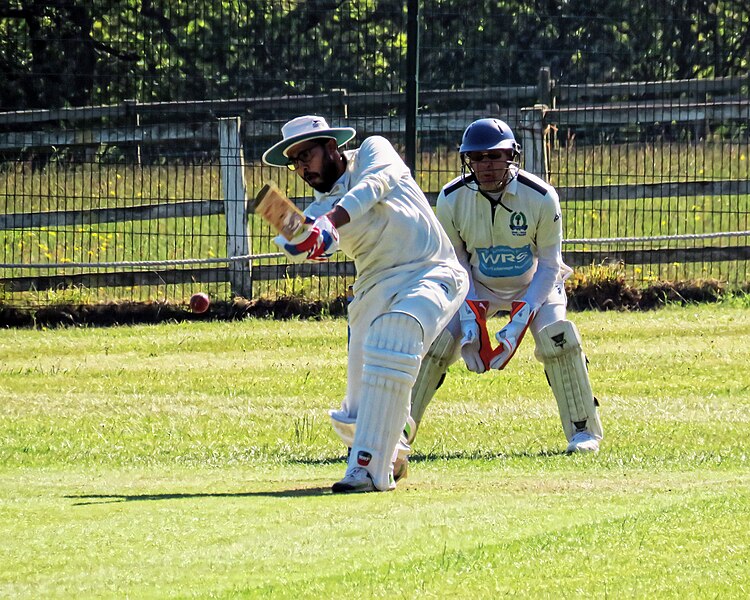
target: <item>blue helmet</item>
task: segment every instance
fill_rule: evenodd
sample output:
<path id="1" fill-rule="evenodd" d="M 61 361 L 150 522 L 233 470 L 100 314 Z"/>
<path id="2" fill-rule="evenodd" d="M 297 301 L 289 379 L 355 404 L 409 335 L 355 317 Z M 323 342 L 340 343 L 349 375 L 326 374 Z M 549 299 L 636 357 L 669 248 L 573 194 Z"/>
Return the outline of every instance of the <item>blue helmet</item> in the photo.
<path id="1" fill-rule="evenodd" d="M 483 118 L 473 122 L 465 129 L 459 151 L 462 154 L 473 151 L 485 151 L 499 149 L 510 149 L 514 150 L 514 154 L 520 154 L 521 147 L 519 143 L 517 142 L 511 129 L 504 121 L 494 118 Z"/>

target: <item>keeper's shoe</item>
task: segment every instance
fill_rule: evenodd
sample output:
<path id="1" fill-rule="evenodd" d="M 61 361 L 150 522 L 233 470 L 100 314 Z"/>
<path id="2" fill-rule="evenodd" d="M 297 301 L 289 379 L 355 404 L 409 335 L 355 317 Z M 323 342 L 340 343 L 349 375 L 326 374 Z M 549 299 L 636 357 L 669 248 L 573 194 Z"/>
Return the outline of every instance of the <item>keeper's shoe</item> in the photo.
<path id="1" fill-rule="evenodd" d="M 408 456 L 404 456 L 403 458 L 399 457 L 394 463 L 393 470 L 393 476 L 395 481 L 397 482 L 403 479 L 406 479 L 408 475 L 408 467 L 409 465 Z"/>
<path id="2" fill-rule="evenodd" d="M 355 467 L 346 473 L 345 477 L 337 483 L 333 484 L 332 489 L 332 493 L 361 493 L 378 491 L 370 475 L 367 470 L 361 467 Z"/>
<path id="3" fill-rule="evenodd" d="M 594 453 L 599 451 L 599 442 L 589 431 L 584 430 L 576 433 L 570 441 L 566 450 L 566 454 L 581 453 Z"/>

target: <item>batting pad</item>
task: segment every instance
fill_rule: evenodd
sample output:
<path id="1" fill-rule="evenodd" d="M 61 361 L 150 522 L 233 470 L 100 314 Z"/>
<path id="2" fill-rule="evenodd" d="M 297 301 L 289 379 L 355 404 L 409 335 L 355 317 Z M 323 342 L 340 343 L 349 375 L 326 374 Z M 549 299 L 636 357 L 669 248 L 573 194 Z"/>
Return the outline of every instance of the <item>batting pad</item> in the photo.
<path id="1" fill-rule="evenodd" d="M 353 446 L 356 429 L 356 419 L 349 416 L 347 412 L 341 409 L 330 409 L 329 413 L 334 431 L 340 438 L 345 445 L 349 449 Z M 409 416 L 406 421 L 403 431 L 396 448 L 396 455 L 393 459 L 400 458 L 405 458 L 411 454 L 411 449 L 410 444 L 415 435 L 416 429 L 416 425 L 413 419 Z"/>
<path id="2" fill-rule="evenodd" d="M 457 342 L 449 331 L 445 329 L 437 337 L 423 359 L 422 364 L 411 394 L 411 415 L 416 425 L 410 432 L 408 441 L 411 445 L 416 435 L 417 430 L 425 411 L 443 380 L 448 367 L 453 360 L 456 350 Z"/>
<path id="3" fill-rule="evenodd" d="M 582 351 L 580 334 L 574 324 L 567 320 L 560 320 L 543 327 L 536 336 L 536 354 L 543 364 L 551 388 L 557 402 L 564 431 L 568 442 L 581 428 L 581 424 L 585 424 L 585 429 L 598 439 L 603 439 L 603 432 L 590 383 L 584 355 Z"/>
<path id="4" fill-rule="evenodd" d="M 410 393 L 418 372 L 423 345 L 423 330 L 418 321 L 405 313 L 392 312 L 383 314 L 374 320 L 365 341 L 363 355 L 364 361 L 362 387 L 353 446 L 349 461 L 349 468 L 365 467 L 379 490 L 392 489 L 392 469 L 396 448 L 409 415 Z"/>
<path id="5" fill-rule="evenodd" d="M 348 448 L 351 448 L 353 444 L 356 427 L 356 419 L 349 416 L 347 412 L 341 409 L 333 410 L 334 409 L 328 411 L 331 418 L 332 426 L 334 430 Z"/>

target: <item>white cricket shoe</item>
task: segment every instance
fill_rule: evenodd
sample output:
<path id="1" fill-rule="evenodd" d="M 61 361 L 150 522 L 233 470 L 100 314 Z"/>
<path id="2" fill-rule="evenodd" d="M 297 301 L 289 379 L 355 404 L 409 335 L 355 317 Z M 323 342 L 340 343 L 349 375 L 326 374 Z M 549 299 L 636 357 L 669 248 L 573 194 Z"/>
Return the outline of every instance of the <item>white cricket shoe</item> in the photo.
<path id="1" fill-rule="evenodd" d="M 567 454 L 577 453 L 594 453 L 599 451 L 599 441 L 588 431 L 584 430 L 576 433 L 570 441 L 566 450 Z"/>
<path id="2" fill-rule="evenodd" d="M 408 474 L 408 467 L 409 465 L 408 456 L 404 456 L 403 458 L 400 457 L 395 460 L 393 467 L 393 477 L 396 482 L 407 478 Z"/>
<path id="3" fill-rule="evenodd" d="M 337 483 L 333 484 L 332 489 L 332 493 L 360 493 L 378 491 L 370 475 L 367 470 L 361 467 L 355 467 L 346 473 L 345 477 Z"/>

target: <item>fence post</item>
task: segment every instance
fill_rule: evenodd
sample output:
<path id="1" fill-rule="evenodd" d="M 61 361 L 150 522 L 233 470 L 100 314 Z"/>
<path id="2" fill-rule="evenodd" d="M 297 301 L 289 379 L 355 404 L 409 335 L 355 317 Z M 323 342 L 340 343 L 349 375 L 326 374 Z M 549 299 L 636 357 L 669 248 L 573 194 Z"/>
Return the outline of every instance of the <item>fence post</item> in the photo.
<path id="1" fill-rule="evenodd" d="M 218 118 L 221 176 L 224 199 L 227 234 L 227 257 L 249 255 L 248 211 L 244 167 L 244 159 L 240 134 L 240 117 Z M 233 261 L 227 266 L 233 295 L 252 298 L 252 267 L 251 260 L 245 261 Z"/>
<path id="2" fill-rule="evenodd" d="M 523 151 L 525 170 L 549 182 L 549 171 L 547 137 L 545 118 L 547 106 L 541 104 L 537 104 L 532 107 L 521 108 L 521 143 Z"/>
<path id="3" fill-rule="evenodd" d="M 552 107 L 552 87 L 551 72 L 549 67 L 543 67 L 539 69 L 537 88 L 537 103 Z"/>
<path id="4" fill-rule="evenodd" d="M 140 114 L 137 107 L 138 103 L 138 99 L 125 99 L 123 103 L 125 107 L 127 123 L 126 124 L 127 127 L 133 126 L 136 131 L 137 131 L 141 124 Z M 135 150 L 135 161 L 138 166 L 142 165 L 141 145 L 136 143 Z"/>
<path id="5" fill-rule="evenodd" d="M 417 120 L 418 116 L 420 37 L 419 25 L 420 17 L 420 0 L 407 0 L 407 37 L 406 60 L 407 64 L 406 87 L 405 145 L 405 163 L 410 169 L 416 179 L 417 153 Z"/>
<path id="6" fill-rule="evenodd" d="M 349 115 L 348 106 L 348 90 L 345 88 L 335 88 L 330 91 L 331 108 L 330 106 L 329 114 L 334 117 L 340 117 L 347 120 Z"/>

